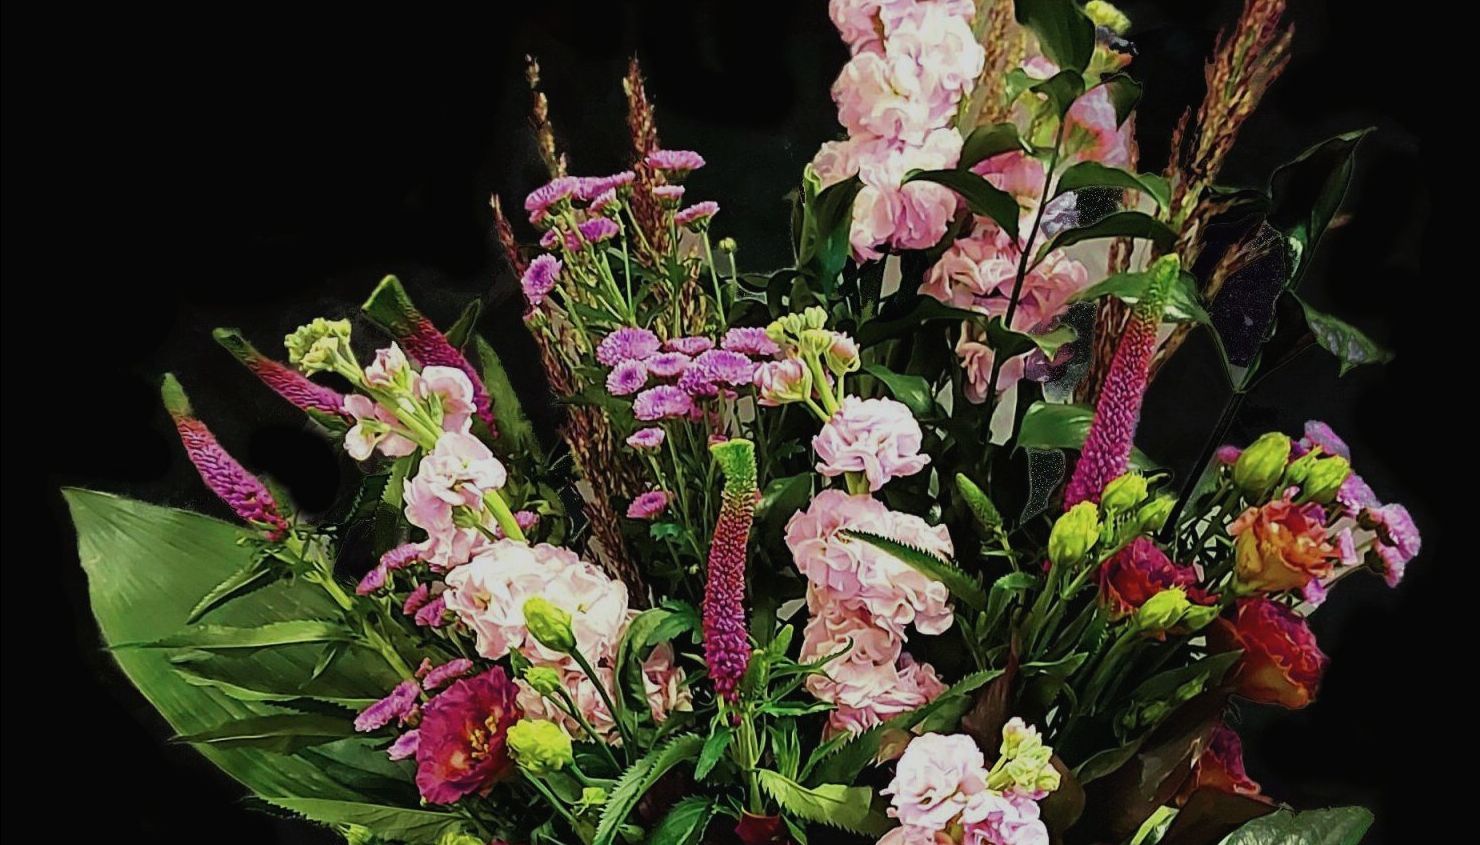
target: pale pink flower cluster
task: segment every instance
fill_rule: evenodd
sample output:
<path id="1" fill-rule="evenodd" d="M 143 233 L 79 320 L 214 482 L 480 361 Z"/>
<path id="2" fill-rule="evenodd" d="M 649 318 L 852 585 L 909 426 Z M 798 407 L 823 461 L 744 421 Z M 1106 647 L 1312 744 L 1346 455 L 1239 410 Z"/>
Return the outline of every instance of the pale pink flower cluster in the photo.
<path id="1" fill-rule="evenodd" d="M 854 203 L 850 242 L 857 260 L 877 260 L 882 245 L 903 249 L 927 248 L 940 240 L 957 208 L 957 196 L 945 187 L 929 183 L 900 184 L 908 171 L 951 168 L 959 158 L 963 137 L 951 125 L 961 99 L 970 92 L 984 65 L 985 53 L 970 27 L 976 5 L 968 0 L 832 0 L 829 13 L 853 53 L 831 90 L 849 138 L 823 145 L 811 165 L 823 188 L 857 175 L 863 184 Z"/>
<path id="2" fill-rule="evenodd" d="M 507 539 L 487 545 L 466 564 L 448 572 L 443 597 L 447 608 L 475 634 L 478 654 L 495 661 L 516 650 L 536 666 L 551 667 L 560 673 L 566 690 L 588 721 L 610 741 L 615 735 L 615 722 L 595 686 L 571 656 L 546 649 L 528 633 L 523 613 L 525 601 L 539 595 L 570 614 L 576 645 L 611 691 L 616 653 L 628 625 L 638 612 L 629 607 L 626 586 L 569 550 L 546 544 L 529 545 Z M 655 648 L 643 665 L 644 680 L 654 718 L 660 721 L 673 711 L 691 709 L 690 695 L 670 648 L 664 645 Z M 580 724 L 546 701 L 526 683 L 520 679 L 518 701 L 528 717 L 558 720 L 577 736 Z"/>
<path id="3" fill-rule="evenodd" d="M 486 541 L 477 524 L 492 528 L 492 518 L 484 503 L 484 495 L 502 488 L 508 479 L 503 465 L 477 437 L 465 432 L 448 431 L 442 434 L 433 450 L 422 459 L 415 476 L 404 483 L 405 516 L 409 522 L 427 532 L 428 537 L 420 549 L 423 557 L 437 570 L 449 569 L 467 561 Z"/>
<path id="4" fill-rule="evenodd" d="M 819 460 L 816 468 L 823 476 L 836 477 L 849 472 L 862 473 L 867 479 L 870 491 L 878 492 L 890 479 L 916 474 L 929 463 L 929 456 L 920 452 L 924 433 L 906 405 L 888 398 L 863 399 L 847 395 L 838 409 L 813 439 L 813 447 Z"/>
<path id="5" fill-rule="evenodd" d="M 474 388 L 468 376 L 457 368 L 445 366 L 426 366 L 419 372 L 415 371 L 398 345 L 393 343 L 377 352 L 373 362 L 364 369 L 365 383 L 371 387 L 401 393 L 422 403 L 440 417 L 443 431 L 467 433 L 474 410 Z M 416 444 L 402 434 L 400 424 L 392 411 L 369 397 L 359 394 L 350 394 L 344 398 L 344 411 L 356 421 L 344 437 L 345 451 L 356 460 L 367 460 L 375 450 L 388 457 L 402 457 L 416 451 Z"/>
<path id="6" fill-rule="evenodd" d="M 932 527 L 916 516 L 893 512 L 871 497 L 827 489 L 788 522 L 784 538 L 798 568 L 808 581 L 807 600 L 811 618 L 804 632 L 801 659 L 806 662 L 837 655 L 806 682 L 810 693 L 837 706 L 828 719 L 830 731 L 859 732 L 895 715 L 912 710 L 936 698 L 945 687 L 931 667 L 914 661 L 903 649 L 909 625 L 925 634 L 939 634 L 949 629 L 954 619 L 946 586 L 866 543 L 841 536 L 843 530 L 880 534 L 947 558 L 954 552 L 945 527 Z"/>

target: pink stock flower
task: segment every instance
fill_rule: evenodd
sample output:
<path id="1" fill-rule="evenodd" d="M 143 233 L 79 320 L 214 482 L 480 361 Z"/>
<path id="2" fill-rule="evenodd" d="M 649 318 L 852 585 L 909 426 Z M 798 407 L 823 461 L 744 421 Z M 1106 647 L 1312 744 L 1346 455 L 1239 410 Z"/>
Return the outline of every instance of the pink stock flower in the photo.
<path id="1" fill-rule="evenodd" d="M 644 388 L 647 382 L 648 370 L 642 360 L 625 360 L 618 363 L 609 373 L 606 380 L 607 391 L 614 396 L 626 396 L 636 393 Z"/>
<path id="2" fill-rule="evenodd" d="M 515 699 L 516 689 L 500 666 L 476 676 L 456 681 L 423 708 L 415 756 L 417 763 L 416 783 L 422 797 L 432 804 L 450 804 L 470 794 L 485 794 L 498 781 L 512 774 L 514 766 L 506 744 L 507 729 L 522 715 Z"/>
<path id="3" fill-rule="evenodd" d="M 471 387 L 471 400 L 475 415 L 496 435 L 496 425 L 492 412 L 491 399 L 477 372 L 459 350 L 450 343 L 431 321 L 417 310 L 395 277 L 387 277 L 365 305 L 366 312 L 391 335 L 404 352 L 423 367 L 447 367 L 461 371 Z"/>
<path id="4" fill-rule="evenodd" d="M 1119 124 L 1114 104 L 1108 86 L 1100 85 L 1092 88 L 1077 100 L 1067 113 L 1064 147 L 1071 160 L 1096 162 L 1114 167 L 1124 167 L 1130 164 L 1131 134 L 1129 124 Z"/>
<path id="5" fill-rule="evenodd" d="M 645 359 L 657 353 L 661 344 L 654 333 L 646 329 L 634 327 L 623 327 L 609 334 L 597 345 L 596 354 L 598 362 L 610 368 L 623 361 Z"/>
<path id="6" fill-rule="evenodd" d="M 1031 797 L 1015 793 L 1000 794 L 985 792 L 976 795 L 963 812 L 964 834 L 963 845 L 1050 845 L 1051 840 L 1046 826 L 1040 818 L 1040 807 Z"/>
<path id="7" fill-rule="evenodd" d="M 881 793 L 891 795 L 890 814 L 906 826 L 942 831 L 953 819 L 962 814 L 977 796 L 987 791 L 984 755 L 971 737 L 963 734 L 947 735 L 927 733 L 912 740 L 897 763 L 895 777 Z"/>
<path id="8" fill-rule="evenodd" d="M 664 430 L 660 427 L 650 427 L 639 430 L 627 438 L 626 443 L 634 449 L 645 450 L 656 450 L 662 446 L 666 438 Z"/>
<path id="9" fill-rule="evenodd" d="M 403 615 L 412 616 L 424 607 L 431 599 L 431 585 L 424 582 L 416 586 L 407 596 L 402 605 Z"/>
<path id="10" fill-rule="evenodd" d="M 658 385 L 644 391 L 637 396 L 633 404 L 633 413 L 638 420 L 646 422 L 687 416 L 693 409 L 693 402 L 688 392 L 674 385 Z"/>
<path id="11" fill-rule="evenodd" d="M 855 258 L 872 261 L 880 256 L 878 246 L 885 245 L 898 249 L 924 249 L 935 245 L 944 235 L 958 207 L 957 195 L 947 187 L 928 182 L 902 183 L 907 173 L 916 169 L 930 170 L 953 167 L 959 156 L 962 140 L 960 134 L 948 128 L 930 131 L 921 145 L 902 145 L 886 140 L 859 141 L 854 145 L 859 177 L 863 184 L 854 202 L 849 238 Z"/>
<path id="12" fill-rule="evenodd" d="M 719 204 L 713 201 L 701 201 L 679 211 L 674 216 L 675 224 L 681 226 L 691 226 L 697 229 L 704 229 L 708 223 L 719 211 Z"/>
<path id="13" fill-rule="evenodd" d="M 377 450 L 388 457 L 400 457 L 414 453 L 417 447 L 414 442 L 396 432 L 400 425 L 394 414 L 368 397 L 358 394 L 351 394 L 345 397 L 343 412 L 356 422 L 345 435 L 344 446 L 347 453 L 356 460 L 366 460 Z"/>
<path id="14" fill-rule="evenodd" d="M 357 584 L 355 591 L 357 595 L 368 595 L 378 591 L 386 585 L 388 578 L 388 572 L 385 566 L 378 565 L 365 574 Z"/>
<path id="15" fill-rule="evenodd" d="M 416 476 L 405 483 L 406 516 L 411 523 L 431 533 L 450 529 L 453 525 L 453 509 L 458 506 L 482 510 L 484 494 L 502 488 L 507 480 L 507 473 L 503 465 L 481 441 L 469 434 L 457 432 L 443 432 L 434 449 L 421 459 Z"/>
<path id="16" fill-rule="evenodd" d="M 371 704 L 356 717 L 354 724 L 356 730 L 362 732 L 374 731 L 394 722 L 404 723 L 416 707 L 421 691 L 420 685 L 414 680 L 407 680 L 399 684 L 385 697 Z"/>
<path id="17" fill-rule="evenodd" d="M 799 359 L 794 357 L 781 360 L 761 362 L 756 368 L 752 383 L 757 391 L 758 403 L 764 406 L 774 407 L 791 402 L 805 400 L 810 394 L 810 375 L 805 364 Z"/>
<path id="18" fill-rule="evenodd" d="M 966 380 L 964 393 L 968 401 L 979 404 L 985 401 L 990 387 L 991 371 L 994 365 L 995 353 L 985 342 L 985 332 L 971 325 L 964 326 L 956 348 Z M 1022 380 L 1026 376 L 1028 355 L 1018 355 L 1004 362 L 998 376 L 996 391 L 999 396 Z"/>
<path id="19" fill-rule="evenodd" d="M 650 490 L 633 499 L 627 509 L 626 514 L 628 518 L 642 520 L 653 520 L 662 514 L 667 508 L 669 501 L 669 494 L 660 490 Z"/>
<path id="20" fill-rule="evenodd" d="M 530 307 L 539 307 L 558 284 L 563 267 L 562 262 L 553 255 L 541 254 L 531 261 L 521 280 L 521 288 Z"/>
<path id="21" fill-rule="evenodd" d="M 1015 283 L 1021 252 L 1017 244 L 995 223 L 979 222 L 972 236 L 956 240 L 927 272 L 920 291 L 954 307 L 969 309 L 993 316 L 1005 317 Z M 1074 296 L 1087 288 L 1090 282 L 1087 268 L 1059 249 L 1049 253 L 1028 272 L 1024 279 L 1013 321 L 1013 328 L 1024 331 L 1042 325 L 1063 314 Z"/>
<path id="22" fill-rule="evenodd" d="M 766 334 L 766 329 L 762 327 L 736 327 L 728 330 L 720 343 L 723 349 L 757 358 L 770 358 L 780 353 L 780 346 Z"/>
<path id="23" fill-rule="evenodd" d="M 464 372 L 454 367 L 431 365 L 423 368 L 414 381 L 413 393 L 418 399 L 434 408 L 441 416 L 441 425 L 444 431 L 455 432 L 467 432 L 472 418 L 477 411 L 474 387 Z"/>
<path id="24" fill-rule="evenodd" d="M 851 472 L 864 473 L 871 491 L 878 491 L 890 480 L 920 472 L 929 462 L 929 456 L 920 452 L 923 435 L 918 423 L 905 405 L 890 399 L 866 399 L 850 396 L 845 398 L 840 408 L 813 439 L 813 447 L 819 459 L 816 469 L 826 477 L 835 477 Z"/>

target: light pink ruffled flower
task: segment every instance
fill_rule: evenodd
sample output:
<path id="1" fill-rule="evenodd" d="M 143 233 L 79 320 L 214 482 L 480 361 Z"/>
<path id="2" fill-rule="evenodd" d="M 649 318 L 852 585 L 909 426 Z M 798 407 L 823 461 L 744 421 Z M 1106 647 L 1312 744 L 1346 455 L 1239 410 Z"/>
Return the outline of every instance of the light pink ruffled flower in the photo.
<path id="1" fill-rule="evenodd" d="M 608 374 L 606 381 L 607 391 L 614 396 L 626 396 L 636 393 L 644 388 L 647 382 L 648 372 L 646 365 L 641 360 L 626 360 L 618 363 Z"/>
<path id="2" fill-rule="evenodd" d="M 1131 136 L 1129 124 L 1117 124 L 1116 110 L 1107 86 L 1101 85 L 1091 89 L 1076 101 L 1067 113 L 1065 148 L 1071 160 L 1096 162 L 1114 167 L 1129 166 Z"/>
<path id="3" fill-rule="evenodd" d="M 928 182 L 901 183 L 909 171 L 952 168 L 958 160 L 962 141 L 960 134 L 951 129 L 937 129 L 928 133 L 920 145 L 906 145 L 886 139 L 855 139 L 853 153 L 862 185 L 853 205 L 850 241 L 855 258 L 872 261 L 881 255 L 878 247 L 886 244 L 897 249 L 922 249 L 935 245 L 945 233 L 958 207 L 957 195 L 947 187 Z"/>
<path id="4" fill-rule="evenodd" d="M 508 474 L 502 464 L 482 442 L 472 435 L 460 432 L 444 432 L 438 440 L 436 447 L 421 460 L 416 476 L 405 483 L 406 514 L 408 521 L 434 535 L 453 528 L 453 508 L 462 506 L 478 511 L 483 508 L 483 494 L 504 487 Z"/>
<path id="5" fill-rule="evenodd" d="M 929 462 L 929 456 L 920 452 L 923 435 L 918 423 L 905 405 L 890 399 L 866 399 L 850 396 L 845 398 L 840 408 L 813 439 L 813 447 L 819 459 L 816 470 L 828 477 L 836 477 L 849 472 L 864 473 L 871 491 L 878 491 L 890 480 L 920 472 Z"/>
<path id="6" fill-rule="evenodd" d="M 961 815 L 965 830 L 963 845 L 1049 845 L 1051 840 L 1045 824 L 1041 821 L 1039 804 L 1030 797 L 1015 793 L 998 794 L 993 792 L 983 792 L 975 795 Z"/>
<path id="7" fill-rule="evenodd" d="M 965 326 L 956 348 L 966 380 L 964 393 L 968 401 L 979 404 L 986 400 L 995 354 L 991 348 L 984 343 L 985 333 L 971 326 Z M 1027 355 L 1019 355 L 1005 361 L 998 376 L 997 391 L 999 396 L 1018 383 L 1025 376 Z"/>
<path id="8" fill-rule="evenodd" d="M 394 431 L 400 426 L 394 414 L 368 397 L 360 394 L 350 394 L 345 397 L 343 411 L 356 422 L 345 435 L 344 446 L 347 453 L 356 460 L 364 461 L 377 450 L 385 456 L 394 458 L 412 454 L 417 448 L 414 442 Z"/>
<path id="9" fill-rule="evenodd" d="M 794 357 L 781 360 L 761 362 L 756 368 L 752 383 L 757 391 L 757 400 L 762 406 L 774 407 L 797 401 L 803 401 L 810 393 L 810 375 L 805 364 L 799 359 Z"/>
<path id="10" fill-rule="evenodd" d="M 434 407 L 441 415 L 441 424 L 444 431 L 453 432 L 469 432 L 472 418 L 477 411 L 474 386 L 466 373 L 455 367 L 433 365 L 424 367 L 414 383 L 413 393 L 418 399 Z"/>

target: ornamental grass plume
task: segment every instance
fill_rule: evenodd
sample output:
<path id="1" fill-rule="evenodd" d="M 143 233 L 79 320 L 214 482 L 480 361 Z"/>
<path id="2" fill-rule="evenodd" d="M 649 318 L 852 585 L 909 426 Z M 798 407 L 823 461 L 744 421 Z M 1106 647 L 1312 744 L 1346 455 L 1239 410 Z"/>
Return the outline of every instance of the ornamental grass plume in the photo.
<path id="1" fill-rule="evenodd" d="M 491 398 L 478 373 L 458 349 L 451 344 L 432 322 L 415 308 L 396 276 L 386 276 L 372 293 L 362 308 L 369 318 L 389 333 L 407 353 L 423 366 L 444 366 L 462 371 L 473 385 L 473 401 L 477 417 L 485 423 L 493 435 L 497 435 L 491 404 Z"/>
<path id="2" fill-rule="evenodd" d="M 746 551 L 758 493 L 755 448 L 751 441 L 737 438 L 711 445 L 710 450 L 724 477 L 723 498 L 710 547 L 704 599 L 702 605 L 705 657 L 716 695 L 733 703 L 738 696 L 738 685 L 748 666 L 750 653 L 744 604 L 745 592 Z"/>
<path id="3" fill-rule="evenodd" d="M 285 538 L 290 527 L 282 515 L 274 498 L 263 483 L 248 471 L 223 448 L 205 424 L 195 417 L 183 389 L 172 374 L 165 374 L 161 388 L 162 399 L 174 423 L 190 460 L 207 486 L 243 520 L 263 529 L 268 539 L 275 542 Z"/>
<path id="4" fill-rule="evenodd" d="M 1072 477 L 1066 488 L 1064 505 L 1067 509 L 1083 501 L 1098 502 L 1106 485 L 1127 471 L 1148 379 L 1148 369 L 1157 345 L 1157 332 L 1172 286 L 1180 271 L 1180 262 L 1175 254 L 1159 258 L 1152 266 L 1147 290 L 1130 315 L 1096 404 L 1094 417 Z"/>
<path id="5" fill-rule="evenodd" d="M 351 416 L 345 409 L 345 396 L 332 388 L 315 383 L 294 369 L 261 353 L 235 329 L 217 328 L 212 333 L 214 339 L 266 385 L 296 407 L 312 415 L 330 419 L 350 420 Z"/>

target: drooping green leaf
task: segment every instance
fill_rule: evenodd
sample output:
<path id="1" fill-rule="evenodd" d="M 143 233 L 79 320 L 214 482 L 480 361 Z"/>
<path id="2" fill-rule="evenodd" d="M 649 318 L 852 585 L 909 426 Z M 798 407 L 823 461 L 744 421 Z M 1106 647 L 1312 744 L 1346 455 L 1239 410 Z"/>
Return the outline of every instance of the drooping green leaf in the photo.
<path id="1" fill-rule="evenodd" d="M 253 649 L 268 648 L 276 646 L 345 641 L 351 638 L 351 632 L 340 623 L 320 620 L 292 620 L 249 627 L 237 627 L 221 625 L 198 625 L 148 643 L 124 643 L 114 648 L 185 648 L 206 650 Z"/>
<path id="2" fill-rule="evenodd" d="M 1170 189 L 1166 179 L 1160 175 L 1148 173 L 1138 174 L 1095 162 L 1079 162 L 1066 169 L 1059 179 L 1054 196 L 1086 188 L 1106 187 L 1137 191 L 1149 197 L 1160 207 L 1166 207 L 1170 199 Z"/>
<path id="3" fill-rule="evenodd" d="M 976 128 L 965 138 L 957 169 L 968 170 L 977 163 L 1006 152 L 1027 151 L 1028 147 L 1019 136 L 1018 127 L 1010 122 Z"/>
<path id="4" fill-rule="evenodd" d="M 1341 134 L 1314 145 L 1272 173 L 1269 189 L 1271 200 L 1268 222 L 1285 234 L 1292 253 L 1293 268 L 1285 287 L 1292 290 L 1297 288 L 1322 237 L 1336 216 L 1352 177 L 1355 151 L 1361 140 L 1373 130 L 1369 128 Z"/>
<path id="5" fill-rule="evenodd" d="M 905 183 L 924 181 L 943 185 L 953 190 L 965 200 L 972 213 L 990 218 L 1015 240 L 1018 235 L 1018 221 L 1021 209 L 1013 195 L 994 186 L 983 177 L 968 170 L 953 169 L 917 171 L 906 176 Z"/>
<path id="6" fill-rule="evenodd" d="M 1039 260 L 1049 252 L 1089 240 L 1121 237 L 1150 240 L 1159 250 L 1167 251 L 1175 244 L 1177 235 L 1167 224 L 1143 212 L 1137 211 L 1119 211 L 1108 215 L 1086 226 L 1067 229 L 1059 233 L 1046 244 L 1039 253 Z"/>
<path id="7" fill-rule="evenodd" d="M 1085 405 L 1052 403 L 1040 401 L 1030 406 L 1024 417 L 1019 429 L 1017 443 L 1018 448 L 1057 449 L 1081 450 L 1095 413 L 1093 409 Z M 1155 468 L 1156 464 L 1138 449 L 1131 454 L 1131 463 L 1134 468 L 1144 471 Z"/>
<path id="8" fill-rule="evenodd" d="M 760 769 L 755 772 L 760 786 L 784 811 L 800 818 L 862 835 L 879 836 L 889 827 L 889 821 L 884 815 L 872 810 L 873 790 L 867 787 L 836 784 L 825 784 L 813 787 L 805 787 L 777 772 L 767 769 Z"/>
<path id="9" fill-rule="evenodd" d="M 313 821 L 328 825 L 357 825 L 371 829 L 379 836 L 389 841 L 405 842 L 409 845 L 436 845 L 444 832 L 462 829 L 463 822 L 460 816 L 449 813 L 349 801 L 294 797 L 263 797 L 268 803 Z"/>
<path id="10" fill-rule="evenodd" d="M 652 749 L 623 773 L 611 791 L 592 840 L 592 845 L 612 845 L 620 829 L 638 802 L 657 780 L 680 763 L 697 757 L 704 743 L 698 735 L 685 734 Z"/>
<path id="11" fill-rule="evenodd" d="M 1140 101 L 1142 93 L 1142 85 L 1126 73 L 1117 73 L 1103 79 L 1100 86 L 1105 88 L 1116 113 L 1116 125 L 1120 126 L 1127 120 Z"/>
<path id="12" fill-rule="evenodd" d="M 713 814 L 713 804 L 710 798 L 698 794 L 683 799 L 676 803 L 649 837 L 647 841 L 651 845 L 694 845 L 701 840 Z"/>
<path id="13" fill-rule="evenodd" d="M 462 349 L 471 337 L 482 308 L 481 302 L 475 299 L 468 303 L 445 334 L 448 341 L 453 347 Z"/>
<path id="14" fill-rule="evenodd" d="M 733 728 L 729 725 L 716 721 L 700 752 L 695 768 L 695 780 L 704 780 L 723 756 L 728 749 L 733 737 Z"/>
<path id="15" fill-rule="evenodd" d="M 802 263 L 813 266 L 825 290 L 831 290 L 848 257 L 853 202 L 862 186 L 857 176 L 820 190 L 808 210 L 817 231 L 810 254 L 804 250 Z"/>
<path id="16" fill-rule="evenodd" d="M 1133 306 L 1143 298 L 1151 280 L 1150 272 L 1126 272 L 1113 274 L 1076 295 L 1073 301 L 1092 301 L 1104 296 L 1113 296 Z M 1201 297 L 1197 291 L 1197 279 L 1186 271 L 1181 271 L 1171 289 L 1163 318 L 1175 321 L 1193 321 L 1206 324 L 1211 320 L 1201 302 Z"/>
<path id="17" fill-rule="evenodd" d="M 544 452 L 539 440 L 497 352 L 482 337 L 475 339 L 475 346 L 481 366 L 480 374 L 490 397 L 492 409 L 499 435 L 499 446 L 502 453 L 508 455 L 523 453 L 534 456 L 537 462 L 543 460 Z"/>
<path id="18" fill-rule="evenodd" d="M 865 532 L 846 530 L 841 533 L 846 537 L 866 543 L 894 557 L 919 572 L 944 584 L 950 593 L 964 604 L 978 610 L 984 610 L 986 606 L 986 592 L 978 580 L 959 568 L 954 562 L 942 559 L 929 552 L 884 536 Z"/>
<path id="19" fill-rule="evenodd" d="M 1032 30 L 1037 36 L 1044 54 L 1062 68 L 1071 69 L 1077 73 L 1082 72 L 1087 68 L 1093 55 L 1095 43 L 1095 27 L 1077 3 L 1072 0 L 1015 0 L 1015 14 L 1018 22 Z"/>
<path id="20" fill-rule="evenodd" d="M 178 741 L 196 744 L 208 744 L 223 748 L 257 748 L 284 754 L 356 735 L 353 724 L 349 719 L 311 713 L 278 713 L 230 721 L 206 730 L 177 736 Z"/>
<path id="21" fill-rule="evenodd" d="M 199 600 L 187 616 L 186 624 L 194 624 L 211 611 L 236 598 L 247 595 L 272 583 L 280 576 L 275 569 L 270 558 L 263 556 L 255 559 L 225 579 Z"/>
<path id="22" fill-rule="evenodd" d="M 790 517 L 807 504 L 811 497 L 813 473 L 805 472 L 796 475 L 774 479 L 767 483 L 757 503 L 754 519 L 761 529 L 760 534 L 763 538 L 775 535 Z"/>
<path id="23" fill-rule="evenodd" d="M 1360 807 L 1345 807 L 1294 812 L 1283 809 L 1248 822 L 1224 839 L 1221 845 L 1358 845 L 1373 821 L 1372 812 Z"/>
<path id="24" fill-rule="evenodd" d="M 1362 365 L 1386 363 L 1394 357 L 1392 352 L 1377 344 L 1358 329 L 1334 316 L 1322 312 L 1303 301 L 1299 300 L 1307 324 L 1318 345 L 1336 357 L 1340 362 L 1340 374 L 1344 375 L 1352 369 Z"/>
<path id="25" fill-rule="evenodd" d="M 1026 333 L 1007 328 L 1002 317 L 996 316 L 987 320 L 986 331 L 989 345 L 995 353 L 1006 358 L 1022 354 L 1037 348 L 1051 361 L 1059 349 L 1077 339 L 1077 334 L 1071 325 L 1064 323 L 1046 332 L 1039 334 Z"/>
<path id="26" fill-rule="evenodd" d="M 882 365 L 876 364 L 864 364 L 861 371 L 878 379 L 889 391 L 893 398 L 907 406 L 916 417 L 930 416 L 935 408 L 934 396 L 928 381 L 921 376 L 901 374 L 897 373 Z"/>
<path id="27" fill-rule="evenodd" d="M 1084 80 L 1081 74 L 1072 70 L 1063 70 L 1048 79 L 1035 82 L 1030 79 L 1026 81 L 1030 91 L 1045 96 L 1053 108 L 1054 113 L 1061 118 L 1066 114 L 1073 104 L 1084 92 Z"/>

